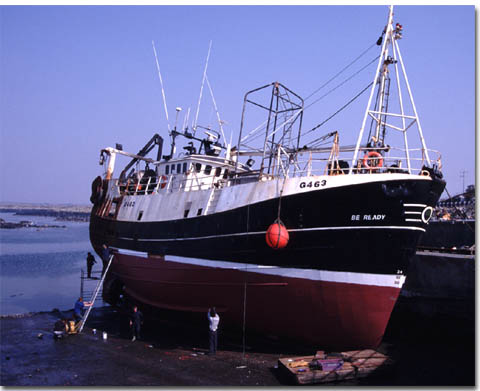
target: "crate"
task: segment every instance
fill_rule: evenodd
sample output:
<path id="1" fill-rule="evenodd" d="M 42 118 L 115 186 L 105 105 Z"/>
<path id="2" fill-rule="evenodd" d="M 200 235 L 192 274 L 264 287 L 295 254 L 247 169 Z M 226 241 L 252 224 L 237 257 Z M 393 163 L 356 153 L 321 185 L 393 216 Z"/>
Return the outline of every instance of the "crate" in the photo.
<path id="1" fill-rule="evenodd" d="M 298 384 L 304 384 L 327 383 L 355 379 L 368 376 L 379 369 L 393 363 L 391 359 L 381 353 L 370 349 L 364 350 L 350 351 L 335 355 L 335 357 L 325 355 L 320 351 L 313 356 L 307 356 L 288 358 L 282 358 L 278 360 L 279 369 L 287 373 Z"/>

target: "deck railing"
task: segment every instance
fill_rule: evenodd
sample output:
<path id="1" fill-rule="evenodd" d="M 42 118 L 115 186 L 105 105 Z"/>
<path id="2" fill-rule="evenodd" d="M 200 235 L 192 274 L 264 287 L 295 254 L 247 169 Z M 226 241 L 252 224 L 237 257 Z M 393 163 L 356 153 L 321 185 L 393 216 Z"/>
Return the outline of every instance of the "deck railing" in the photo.
<path id="1" fill-rule="evenodd" d="M 424 170 L 426 160 L 424 150 L 420 149 L 411 149 L 407 151 L 399 148 L 362 148 L 356 167 L 351 167 L 352 162 L 351 149 L 339 150 L 334 154 L 330 152 L 307 151 L 302 153 L 288 154 L 282 149 L 276 154 L 274 163 L 268 172 L 255 170 L 235 174 L 232 166 L 228 172 L 224 166 L 219 173 L 214 166 L 209 175 L 191 170 L 187 172 L 167 175 L 143 176 L 138 180 L 134 178 L 121 182 L 117 180 L 115 184 L 120 195 L 149 195 L 167 191 L 195 191 L 236 185 L 252 181 L 311 176 L 334 175 L 346 175 L 350 173 L 354 175 L 388 173 L 403 173 L 415 175 L 429 175 L 429 172 Z M 434 150 L 428 150 L 431 157 L 436 155 L 436 163 L 441 169 L 440 153 Z"/>

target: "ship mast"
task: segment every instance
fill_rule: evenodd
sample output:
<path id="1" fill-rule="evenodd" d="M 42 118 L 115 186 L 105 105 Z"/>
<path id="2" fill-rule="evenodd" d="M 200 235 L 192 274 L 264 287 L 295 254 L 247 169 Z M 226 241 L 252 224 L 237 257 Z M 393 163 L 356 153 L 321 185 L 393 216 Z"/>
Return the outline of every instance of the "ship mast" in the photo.
<path id="1" fill-rule="evenodd" d="M 349 173 L 353 173 L 358 161 L 358 157 L 367 121 L 369 117 L 374 121 L 375 127 L 374 136 L 368 142 L 373 141 L 378 147 L 383 148 L 385 147 L 384 137 L 386 128 L 394 129 L 403 133 L 406 160 L 408 173 L 411 173 L 411 166 L 407 135 L 407 130 L 415 124 L 417 125 L 419 137 L 421 143 L 422 155 L 425 159 L 428 165 L 431 166 L 431 164 L 410 86 L 403 61 L 398 44 L 398 40 L 402 38 L 402 26 L 399 24 L 393 25 L 393 6 L 389 6 L 389 11 L 388 22 L 383 33 L 384 39 L 383 38 L 382 48 L 364 117 L 357 141 L 352 162 L 352 166 Z M 399 113 L 389 112 L 388 100 L 390 91 L 390 75 L 389 66 L 394 65 L 396 83 L 399 102 Z M 408 116 L 405 112 L 405 108 L 402 96 L 401 77 L 407 89 L 410 103 L 413 113 Z M 390 118 L 401 119 L 401 125 L 397 125 L 387 122 Z M 377 107 L 372 107 L 374 94 L 378 87 L 377 102 L 376 100 Z"/>

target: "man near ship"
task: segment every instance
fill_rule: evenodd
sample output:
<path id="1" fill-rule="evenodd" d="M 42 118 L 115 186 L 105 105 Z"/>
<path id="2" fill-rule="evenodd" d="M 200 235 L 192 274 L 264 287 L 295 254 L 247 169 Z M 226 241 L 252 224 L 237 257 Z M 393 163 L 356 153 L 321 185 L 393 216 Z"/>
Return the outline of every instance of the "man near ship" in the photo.
<path id="1" fill-rule="evenodd" d="M 215 307 L 208 309 L 207 315 L 209 322 L 209 352 L 208 354 L 212 355 L 216 354 L 218 342 L 218 327 L 220 319 L 219 315 L 216 312 Z"/>
<path id="2" fill-rule="evenodd" d="M 102 277 L 108 265 L 109 260 L 111 253 L 110 255 L 110 251 L 106 244 L 103 244 L 101 253 L 102 263 L 103 261 Z"/>
<path id="3" fill-rule="evenodd" d="M 96 263 L 94 256 L 90 253 L 92 252 L 88 252 L 87 259 L 87 274 L 88 278 L 91 278 L 91 273 L 93 265 Z"/>
<path id="4" fill-rule="evenodd" d="M 132 335 L 133 333 L 132 342 L 136 340 L 136 339 L 140 339 L 140 335 L 141 325 L 143 322 L 143 314 L 139 311 L 137 306 L 134 306 L 133 309 L 132 319 L 130 321 L 130 325 L 132 329 Z"/>
<path id="5" fill-rule="evenodd" d="M 65 319 L 58 319 L 56 323 L 54 325 L 54 335 L 53 335 L 55 340 L 62 338 L 66 335 L 67 329 L 67 320 Z"/>
<path id="6" fill-rule="evenodd" d="M 88 302 L 83 302 L 83 298 L 82 297 L 78 297 L 80 298 L 75 302 L 74 309 L 74 318 L 77 322 L 81 320 L 83 316 L 83 311 L 85 307 L 88 307 L 92 305 L 92 303 Z"/>

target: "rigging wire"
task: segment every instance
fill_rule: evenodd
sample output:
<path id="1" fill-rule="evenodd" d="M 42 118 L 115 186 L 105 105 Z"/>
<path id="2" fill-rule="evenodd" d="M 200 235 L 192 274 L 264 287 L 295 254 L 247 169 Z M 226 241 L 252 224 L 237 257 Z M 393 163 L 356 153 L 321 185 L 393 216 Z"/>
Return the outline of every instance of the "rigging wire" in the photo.
<path id="1" fill-rule="evenodd" d="M 303 111 L 315 104 L 342 86 L 349 81 L 354 77 L 364 70 L 373 63 L 377 61 L 380 56 L 376 56 L 376 57 L 364 66 L 350 76 L 344 80 L 339 84 L 314 101 L 307 106 L 303 108 Z M 349 68 L 373 48 L 373 47 L 377 45 L 376 43 L 371 45 L 366 49 L 350 63 L 321 86 L 311 93 L 308 97 L 303 100 L 306 101 L 339 76 Z M 345 105 L 319 125 L 304 134 L 305 135 L 316 129 L 321 126 L 345 108 L 363 93 L 367 89 L 374 83 L 370 83 L 369 85 Z M 261 133 L 257 133 L 254 137 L 253 134 L 265 128 L 261 125 L 264 125 L 266 121 L 265 121 L 241 140 L 244 141 L 248 138 L 250 143 L 262 135 Z M 252 138 L 249 136 L 253 136 Z"/>
<path id="2" fill-rule="evenodd" d="M 302 135 L 304 136 L 314 131 L 323 125 L 344 109 L 359 97 L 372 86 L 373 82 L 370 82 L 370 83 L 349 101 L 343 106 L 330 116 L 319 124 Z M 313 143 L 317 141 L 318 140 L 315 140 L 310 143 Z"/>
<path id="3" fill-rule="evenodd" d="M 371 45 L 358 56 L 350 63 L 345 67 L 326 82 L 321 86 L 318 88 L 307 97 L 306 96 L 305 101 L 309 99 L 310 98 L 327 85 L 346 70 L 362 57 L 371 49 L 375 46 L 376 46 L 376 42 L 375 44 Z"/>
<path id="4" fill-rule="evenodd" d="M 304 108 L 306 109 L 310 107 L 340 87 L 364 70 L 373 63 L 377 61 L 380 56 L 377 56 L 363 67 L 346 79 L 335 87 L 330 90 L 326 93 L 311 103 L 307 106 Z"/>

